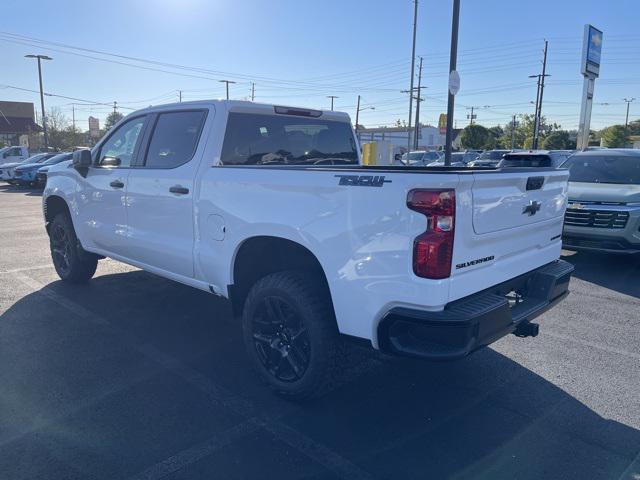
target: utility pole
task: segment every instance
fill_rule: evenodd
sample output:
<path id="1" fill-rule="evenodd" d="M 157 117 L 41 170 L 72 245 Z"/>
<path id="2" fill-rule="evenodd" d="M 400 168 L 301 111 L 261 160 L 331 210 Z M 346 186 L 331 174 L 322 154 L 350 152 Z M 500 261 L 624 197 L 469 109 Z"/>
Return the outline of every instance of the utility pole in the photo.
<path id="1" fill-rule="evenodd" d="M 252 102 L 255 101 L 255 82 L 252 82 L 251 85 L 252 85 L 251 92 L 251 100 Z"/>
<path id="2" fill-rule="evenodd" d="M 117 112 L 117 103 L 115 100 L 113 103 L 113 113 L 116 114 Z"/>
<path id="3" fill-rule="evenodd" d="M 226 85 L 226 100 L 229 100 L 229 84 L 234 84 L 238 82 L 227 80 L 219 80 L 220 83 L 225 83 Z"/>
<path id="4" fill-rule="evenodd" d="M 72 103 L 72 126 L 74 134 L 75 135 L 76 126 L 75 121 L 75 105 L 76 104 Z"/>
<path id="5" fill-rule="evenodd" d="M 355 121 L 355 129 L 356 135 L 358 138 L 359 140 L 358 133 L 358 123 L 359 119 L 360 105 L 361 97 L 359 94 L 357 97 L 357 105 Z"/>
<path id="6" fill-rule="evenodd" d="M 44 142 L 45 150 L 48 150 L 48 137 L 46 121 L 46 116 L 44 104 L 44 97 L 42 77 L 41 68 L 41 60 L 52 60 L 52 58 L 48 56 L 44 55 L 36 55 L 30 54 L 25 56 L 25 58 L 37 58 L 40 93 L 42 116 L 42 124 L 43 128 Z"/>
<path id="7" fill-rule="evenodd" d="M 470 119 L 470 125 L 472 125 L 474 124 L 474 120 L 477 116 L 478 115 L 474 115 L 474 111 L 475 107 L 473 106 L 466 108 L 468 109 L 472 112 L 469 114 L 467 114 L 467 118 Z"/>
<path id="8" fill-rule="evenodd" d="M 516 123 L 516 116 L 515 113 L 512 117 L 512 123 L 511 142 L 511 150 L 515 150 L 515 143 Z"/>
<path id="9" fill-rule="evenodd" d="M 335 110 L 334 109 L 334 99 L 340 98 L 339 97 L 334 95 L 330 95 L 326 97 L 330 99 L 331 99 L 331 111 Z"/>
<path id="10" fill-rule="evenodd" d="M 629 128 L 628 127 L 629 113 L 630 104 L 635 100 L 635 97 L 631 97 L 633 98 L 624 98 L 623 101 L 626 102 L 626 110 L 625 129 Z"/>
<path id="11" fill-rule="evenodd" d="M 407 151 L 411 151 L 411 125 L 412 121 L 413 99 L 414 86 L 415 66 L 416 35 L 417 24 L 418 6 L 418 0 L 414 0 L 414 7 L 413 30 L 412 50 L 411 63 L 410 83 L 409 92 L 409 113 L 407 131 L 408 138 L 407 141 Z"/>
<path id="12" fill-rule="evenodd" d="M 178 90 L 179 101 L 181 104 L 182 100 L 182 90 Z"/>
<path id="13" fill-rule="evenodd" d="M 418 149 L 420 133 L 420 105 L 423 100 L 421 97 L 421 91 L 423 87 L 421 85 L 422 71 L 423 61 L 423 57 L 420 57 L 419 69 L 418 80 L 417 92 L 416 103 L 416 110 L 415 125 L 414 140 L 413 144 L 414 146 L 414 150 Z"/>
<path id="14" fill-rule="evenodd" d="M 450 166 L 451 162 L 451 155 L 453 135 L 454 107 L 454 99 L 455 97 L 451 90 L 451 85 L 449 85 L 448 92 L 447 121 L 447 127 L 445 145 L 445 157 L 444 166 Z M 452 34 L 451 37 L 450 62 L 449 70 L 451 79 L 451 74 L 456 71 L 457 59 L 458 35 L 459 22 L 460 0 L 453 0 Z"/>
<path id="15" fill-rule="evenodd" d="M 545 40 L 543 59 L 543 64 L 542 73 L 537 75 L 530 75 L 529 78 L 537 78 L 537 89 L 536 106 L 534 124 L 534 131 L 532 149 L 538 149 L 542 107 L 545 78 L 550 75 L 546 74 L 547 55 L 548 45 L 548 41 Z"/>

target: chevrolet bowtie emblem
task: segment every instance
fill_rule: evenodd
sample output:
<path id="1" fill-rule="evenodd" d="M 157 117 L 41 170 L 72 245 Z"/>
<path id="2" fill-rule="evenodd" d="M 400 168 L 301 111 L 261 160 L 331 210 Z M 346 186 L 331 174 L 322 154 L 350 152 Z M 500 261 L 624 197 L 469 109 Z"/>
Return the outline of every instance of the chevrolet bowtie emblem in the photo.
<path id="1" fill-rule="evenodd" d="M 535 215 L 541 208 L 541 203 L 536 201 L 530 201 L 528 205 L 526 205 L 523 209 L 522 214 L 527 214 L 531 216 Z"/>

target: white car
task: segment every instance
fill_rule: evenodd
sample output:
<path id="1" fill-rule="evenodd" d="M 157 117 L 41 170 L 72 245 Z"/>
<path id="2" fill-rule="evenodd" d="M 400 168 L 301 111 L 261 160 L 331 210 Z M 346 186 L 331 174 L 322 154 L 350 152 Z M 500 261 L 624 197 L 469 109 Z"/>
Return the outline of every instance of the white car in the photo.
<path id="1" fill-rule="evenodd" d="M 348 114 L 235 101 L 201 101 L 151 107 L 132 113 L 120 122 L 90 151 L 74 151 L 73 164 L 51 166 L 43 196 L 44 217 L 50 240 L 53 263 L 61 279 L 74 283 L 90 280 L 101 257 L 109 257 L 230 300 L 242 323 L 248 355 L 258 371 L 279 394 L 301 398 L 322 392 L 339 365 L 340 334 L 365 340 L 386 353 L 442 360 L 461 358 L 507 334 L 536 336 L 538 325 L 530 321 L 567 295 L 572 266 L 560 259 L 562 226 L 567 199 L 567 171 L 554 169 L 476 170 L 469 168 L 415 169 L 361 165 L 361 156 Z"/>
<path id="2" fill-rule="evenodd" d="M 11 163 L 19 162 L 24 160 L 28 158 L 29 156 L 28 148 L 23 146 L 11 146 L 9 147 L 5 147 L 0 149 L 0 165 Z"/>

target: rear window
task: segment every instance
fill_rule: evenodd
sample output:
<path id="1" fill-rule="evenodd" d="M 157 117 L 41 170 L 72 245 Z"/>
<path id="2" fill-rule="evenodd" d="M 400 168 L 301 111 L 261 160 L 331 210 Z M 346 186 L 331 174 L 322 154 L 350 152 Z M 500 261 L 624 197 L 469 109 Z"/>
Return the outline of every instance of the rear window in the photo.
<path id="1" fill-rule="evenodd" d="M 286 164 L 297 165 L 358 164 L 358 154 L 350 123 L 292 116 L 267 115 L 232 112 L 229 117 L 221 155 L 221 165 L 263 165 Z"/>
<path id="2" fill-rule="evenodd" d="M 525 155 L 521 154 L 515 155 L 511 155 L 507 154 L 499 164 L 499 167 L 552 167 L 552 160 L 550 156 L 545 154 L 537 154 Z"/>
<path id="3" fill-rule="evenodd" d="M 488 151 L 479 155 L 478 158 L 480 160 L 497 160 L 501 159 L 506 152 L 502 151 Z"/>
<path id="4" fill-rule="evenodd" d="M 568 159 L 562 166 L 569 169 L 570 173 L 570 181 L 575 182 L 621 184 L 629 184 L 640 185 L 640 156 L 605 156 L 577 155 Z"/>

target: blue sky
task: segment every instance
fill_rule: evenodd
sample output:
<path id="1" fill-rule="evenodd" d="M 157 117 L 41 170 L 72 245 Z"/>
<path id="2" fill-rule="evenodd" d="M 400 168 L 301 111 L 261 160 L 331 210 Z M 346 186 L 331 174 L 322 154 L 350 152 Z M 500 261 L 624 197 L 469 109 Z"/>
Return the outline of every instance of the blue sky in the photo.
<path id="1" fill-rule="evenodd" d="M 38 94 L 2 87 L 6 85 L 37 90 L 36 62 L 22 58 L 27 53 L 43 53 L 55 58 L 44 65 L 45 92 L 101 103 L 118 102 L 124 113 L 147 105 L 177 101 L 180 89 L 185 100 L 224 97 L 224 85 L 216 80 L 227 78 L 239 82 L 230 86 L 231 98 L 247 98 L 254 80 L 257 101 L 328 108 L 327 95 L 337 95 L 336 108 L 354 115 L 357 95 L 362 95 L 362 105 L 376 108 L 362 111 L 360 123 L 370 126 L 389 124 L 408 117 L 408 97 L 399 91 L 408 89 L 413 5 L 412 0 L 315 0 L 112 0 L 108 2 L 4 0 L 0 42 L 0 99 L 38 102 Z M 542 0 L 532 1 L 461 0 L 461 12 L 458 69 L 461 75 L 461 89 L 456 101 L 456 125 L 467 125 L 467 106 L 478 106 L 477 121 L 486 125 L 505 124 L 512 114 L 532 113 L 536 81 L 526 77 L 540 72 L 544 38 L 549 39 L 548 77 L 543 114 L 568 129 L 577 128 L 582 82 L 579 66 L 584 23 L 590 23 L 604 31 L 601 75 L 596 84 L 592 129 L 624 121 L 625 97 L 638 97 L 631 107 L 631 119 L 640 118 L 640 3 L 636 0 Z M 424 56 L 425 101 L 422 105 L 422 121 L 434 124 L 445 109 L 451 18 L 451 0 L 419 0 L 417 54 Z M 81 128 L 86 128 L 89 114 L 105 119 L 108 105 L 76 105 L 76 118 Z M 70 117 L 72 100 L 47 96 L 47 107 L 58 106 Z M 95 51 L 158 62 L 162 65 L 100 54 Z M 50 42 L 87 49 L 70 49 Z M 194 67 L 186 70 L 165 64 Z"/>

